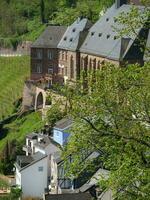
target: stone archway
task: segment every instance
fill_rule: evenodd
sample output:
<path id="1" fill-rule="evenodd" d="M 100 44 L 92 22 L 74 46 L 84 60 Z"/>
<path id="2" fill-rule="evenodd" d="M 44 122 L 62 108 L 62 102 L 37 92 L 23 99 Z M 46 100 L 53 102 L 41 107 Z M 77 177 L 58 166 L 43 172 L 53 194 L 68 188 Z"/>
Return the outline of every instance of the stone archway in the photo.
<path id="1" fill-rule="evenodd" d="M 40 92 L 37 97 L 36 108 L 37 109 L 42 109 L 44 104 L 44 100 L 42 92 Z"/>
<path id="2" fill-rule="evenodd" d="M 46 93 L 43 89 L 36 87 L 36 91 L 35 104 L 35 108 L 34 106 L 35 110 L 36 110 L 45 108 L 46 98 Z"/>

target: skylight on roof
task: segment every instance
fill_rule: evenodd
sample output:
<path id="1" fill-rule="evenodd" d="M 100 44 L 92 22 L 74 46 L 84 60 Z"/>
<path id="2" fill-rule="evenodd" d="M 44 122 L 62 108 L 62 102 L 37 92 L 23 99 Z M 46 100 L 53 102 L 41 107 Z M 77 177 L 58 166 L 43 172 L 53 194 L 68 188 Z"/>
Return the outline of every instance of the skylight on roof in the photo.
<path id="1" fill-rule="evenodd" d="M 72 32 L 75 32 L 76 30 L 77 29 L 73 28 Z"/>
<path id="2" fill-rule="evenodd" d="M 106 18 L 106 21 L 109 21 L 109 18 Z"/>
<path id="3" fill-rule="evenodd" d="M 70 42 L 74 41 L 73 40 L 73 38 L 70 38 Z"/>
<path id="4" fill-rule="evenodd" d="M 99 37 L 103 36 L 102 35 L 102 33 L 99 33 Z"/>
<path id="5" fill-rule="evenodd" d="M 93 36 L 95 33 L 96 32 L 91 32 L 91 36 Z"/>
<path id="6" fill-rule="evenodd" d="M 118 39 L 117 38 L 117 36 L 114 36 L 114 40 Z"/>
<path id="7" fill-rule="evenodd" d="M 108 33 L 107 38 L 107 39 L 111 37 L 110 36 Z"/>
<path id="8" fill-rule="evenodd" d="M 64 37 L 64 41 L 68 40 L 67 39 L 67 37 Z"/>

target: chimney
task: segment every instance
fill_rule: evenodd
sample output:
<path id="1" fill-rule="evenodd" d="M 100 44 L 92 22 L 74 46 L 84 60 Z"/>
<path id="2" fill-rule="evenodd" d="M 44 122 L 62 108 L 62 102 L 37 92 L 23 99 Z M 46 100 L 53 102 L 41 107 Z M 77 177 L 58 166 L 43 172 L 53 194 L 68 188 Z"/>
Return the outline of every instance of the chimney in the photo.
<path id="1" fill-rule="evenodd" d="M 116 9 L 117 9 L 123 5 L 123 4 L 127 4 L 128 2 L 128 0 L 115 0 L 115 5 Z"/>

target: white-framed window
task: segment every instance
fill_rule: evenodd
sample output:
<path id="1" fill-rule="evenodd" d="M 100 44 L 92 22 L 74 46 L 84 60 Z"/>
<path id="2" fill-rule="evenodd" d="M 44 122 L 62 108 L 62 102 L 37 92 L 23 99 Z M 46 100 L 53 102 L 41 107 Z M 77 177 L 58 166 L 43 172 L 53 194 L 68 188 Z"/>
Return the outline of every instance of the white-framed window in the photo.
<path id="1" fill-rule="evenodd" d="M 37 49 L 36 54 L 37 59 L 42 59 L 43 55 L 42 49 Z"/>
<path id="2" fill-rule="evenodd" d="M 38 171 L 41 172 L 43 172 L 43 166 L 39 166 L 41 167 L 38 167 Z"/>
<path id="3" fill-rule="evenodd" d="M 37 63 L 36 66 L 36 72 L 38 73 L 42 73 L 42 63 Z"/>
<path id="4" fill-rule="evenodd" d="M 47 51 L 47 56 L 49 60 L 52 60 L 53 58 L 53 52 L 50 50 Z"/>
<path id="5" fill-rule="evenodd" d="M 51 65 L 48 69 L 48 74 L 53 74 L 53 67 Z"/>

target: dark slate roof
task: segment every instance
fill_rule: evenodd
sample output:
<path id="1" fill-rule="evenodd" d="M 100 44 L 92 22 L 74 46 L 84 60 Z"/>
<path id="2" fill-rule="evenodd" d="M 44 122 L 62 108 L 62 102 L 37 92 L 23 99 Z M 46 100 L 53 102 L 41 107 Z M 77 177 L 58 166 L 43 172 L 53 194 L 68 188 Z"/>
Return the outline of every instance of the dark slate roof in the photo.
<path id="1" fill-rule="evenodd" d="M 150 56 L 147 52 L 150 48 L 150 29 L 149 32 L 146 45 L 146 49 L 144 57 L 144 61 L 150 61 Z"/>
<path id="2" fill-rule="evenodd" d="M 58 146 L 58 151 L 60 149 L 60 145 L 53 140 L 53 139 L 46 135 L 39 135 L 40 141 L 35 144 L 35 146 L 37 146 L 41 148 L 41 149 L 45 149 L 48 145 L 52 144 L 56 146 L 57 148 Z"/>
<path id="3" fill-rule="evenodd" d="M 58 121 L 58 122 L 55 123 L 54 129 L 64 130 L 69 128 L 72 124 L 72 120 L 67 118 L 63 118 L 63 119 Z"/>
<path id="4" fill-rule="evenodd" d="M 117 33 L 115 32 L 113 27 L 121 28 L 121 25 L 117 25 L 116 21 L 115 23 L 115 18 L 123 12 L 129 12 L 131 7 L 131 5 L 123 5 L 119 8 L 117 9 L 115 5 L 115 4 L 110 8 L 109 8 L 105 14 L 92 26 L 87 37 L 84 42 L 80 49 L 80 52 L 91 54 L 107 58 L 114 60 L 119 60 L 123 58 L 126 54 L 132 45 L 134 40 L 135 40 L 135 36 L 132 36 L 132 39 L 127 37 L 120 39 L 122 38 L 116 38 Z M 144 7 L 140 6 L 138 7 L 141 9 Z M 139 33 L 140 29 L 136 31 Z"/>
<path id="5" fill-rule="evenodd" d="M 74 193 L 70 194 L 58 194 L 54 195 L 56 194 L 50 195 L 45 195 L 45 200 L 92 200 L 92 196 L 88 193 Z"/>
<path id="6" fill-rule="evenodd" d="M 57 48 L 57 46 L 62 37 L 65 32 L 67 28 L 68 27 L 62 26 L 48 26 L 45 30 L 40 36 L 33 44 L 32 47 L 45 48 Z"/>
<path id="7" fill-rule="evenodd" d="M 101 178 L 108 179 L 109 175 L 110 172 L 107 170 L 100 168 L 96 171 L 96 172 L 91 178 L 90 180 L 89 180 L 83 185 L 78 189 L 77 190 L 77 191 L 84 192 L 88 191 L 89 189 L 95 185 L 98 185 L 98 183 L 100 179 Z"/>
<path id="8" fill-rule="evenodd" d="M 92 24 L 88 19 L 84 18 L 82 19 L 78 18 L 73 24 L 68 27 L 66 31 L 58 45 L 58 48 L 63 49 L 74 51 L 78 50 L 79 48 L 82 44 L 87 34 L 89 29 L 92 25 Z"/>
<path id="9" fill-rule="evenodd" d="M 19 170 L 22 170 L 28 167 L 36 162 L 37 162 L 42 159 L 48 156 L 39 152 L 36 153 L 32 155 L 28 156 L 21 155 L 23 156 L 17 156 L 17 162 L 15 164 Z"/>

